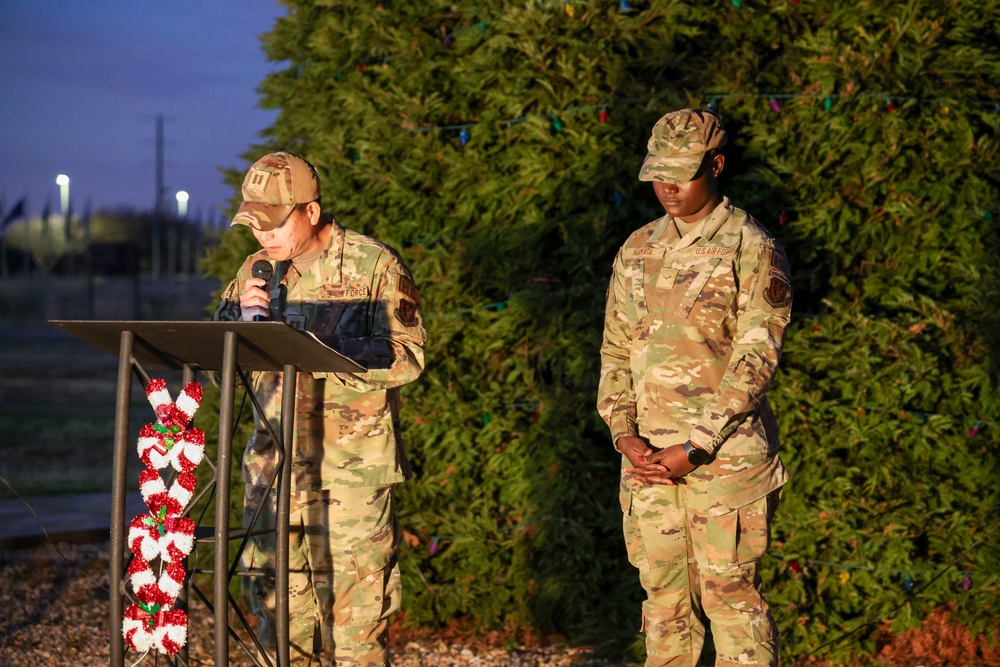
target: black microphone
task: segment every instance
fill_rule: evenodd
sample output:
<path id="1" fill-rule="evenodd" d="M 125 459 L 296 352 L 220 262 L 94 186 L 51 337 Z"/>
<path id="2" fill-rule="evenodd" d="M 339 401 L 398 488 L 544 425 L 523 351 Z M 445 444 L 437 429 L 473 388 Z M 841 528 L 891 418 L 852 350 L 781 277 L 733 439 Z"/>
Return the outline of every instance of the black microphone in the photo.
<path id="1" fill-rule="evenodd" d="M 261 259 L 255 262 L 252 266 L 251 271 L 252 277 L 264 279 L 266 282 L 263 289 L 270 294 L 270 287 L 269 283 L 273 273 L 273 268 L 269 261 Z M 252 321 L 266 321 L 270 319 L 270 316 L 255 315 Z"/>

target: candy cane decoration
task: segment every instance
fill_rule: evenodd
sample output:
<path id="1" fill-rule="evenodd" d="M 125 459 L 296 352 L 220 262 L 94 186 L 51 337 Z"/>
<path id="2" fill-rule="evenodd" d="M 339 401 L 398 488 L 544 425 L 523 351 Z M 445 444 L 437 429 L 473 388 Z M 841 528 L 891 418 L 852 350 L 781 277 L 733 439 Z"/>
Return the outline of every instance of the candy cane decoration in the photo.
<path id="1" fill-rule="evenodd" d="M 183 562 L 194 547 L 194 521 L 181 515 L 197 490 L 194 470 L 204 457 L 205 436 L 201 430 L 189 426 L 203 396 L 202 386 L 195 382 L 187 383 L 175 401 L 171 400 L 165 380 L 152 378 L 146 388 L 146 395 L 157 417 L 156 423 L 144 425 L 140 430 L 137 446 L 140 459 L 146 467 L 139 475 L 140 491 L 150 512 L 136 516 L 130 523 L 127 540 L 134 557 L 128 569 L 129 581 L 140 603 L 128 606 L 123 616 L 123 636 L 128 647 L 137 652 L 158 651 L 171 656 L 187 642 L 187 617 L 184 611 L 172 608 L 182 590 L 186 572 Z M 169 467 L 179 474 L 168 487 L 159 471 Z M 155 575 L 150 561 L 160 559 L 160 576 Z"/>

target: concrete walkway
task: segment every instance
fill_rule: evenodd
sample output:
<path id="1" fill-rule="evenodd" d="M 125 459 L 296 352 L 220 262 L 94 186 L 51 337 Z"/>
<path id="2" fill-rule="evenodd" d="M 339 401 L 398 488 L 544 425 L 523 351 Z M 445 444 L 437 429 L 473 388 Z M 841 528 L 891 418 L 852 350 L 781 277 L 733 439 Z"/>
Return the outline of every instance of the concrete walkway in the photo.
<path id="1" fill-rule="evenodd" d="M 0 548 L 25 548 L 51 542 L 79 542 L 102 541 L 110 539 L 111 493 L 90 493 L 39 497 L 17 498 L 0 500 Z M 126 522 L 147 509 L 139 492 L 131 492 L 126 497 Z"/>

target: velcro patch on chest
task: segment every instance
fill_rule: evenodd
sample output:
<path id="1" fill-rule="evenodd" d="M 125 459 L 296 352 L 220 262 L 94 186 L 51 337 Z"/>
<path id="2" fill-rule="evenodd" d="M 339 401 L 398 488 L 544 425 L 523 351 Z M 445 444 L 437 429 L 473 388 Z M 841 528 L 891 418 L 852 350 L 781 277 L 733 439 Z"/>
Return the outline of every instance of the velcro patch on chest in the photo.
<path id="1" fill-rule="evenodd" d="M 656 289 L 661 289 L 668 290 L 673 288 L 678 275 L 678 269 L 665 269 L 660 271 L 659 275 L 657 277 L 655 285 Z"/>
<path id="2" fill-rule="evenodd" d="M 286 315 L 285 320 L 286 324 L 297 330 L 303 330 L 305 326 L 305 321 L 306 319 L 304 315 Z"/>
<path id="3" fill-rule="evenodd" d="M 647 258 L 662 258 L 665 254 L 665 248 L 641 247 L 639 248 L 629 248 L 624 251 L 624 259 L 627 260 Z"/>
<path id="4" fill-rule="evenodd" d="M 367 299 L 370 293 L 370 289 L 367 285 L 362 287 L 330 288 L 324 289 L 324 298 L 335 300 L 350 299 Z"/>
<path id="5" fill-rule="evenodd" d="M 736 254 L 739 248 L 733 247 L 703 246 L 705 247 L 697 247 L 693 250 L 695 255 L 723 256 L 727 256 Z"/>

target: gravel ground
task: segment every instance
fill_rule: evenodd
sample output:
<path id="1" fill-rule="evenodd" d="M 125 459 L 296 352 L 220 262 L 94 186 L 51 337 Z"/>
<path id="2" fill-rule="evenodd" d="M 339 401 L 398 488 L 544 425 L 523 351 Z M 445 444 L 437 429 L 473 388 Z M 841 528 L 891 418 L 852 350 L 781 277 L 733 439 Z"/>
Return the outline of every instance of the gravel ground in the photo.
<path id="1" fill-rule="evenodd" d="M 0 551 L 0 667 L 95 667 L 109 665 L 108 616 L 108 543 L 46 546 L 29 549 Z M 589 657 L 585 649 L 556 646 L 524 648 L 509 650 L 477 645 L 470 642 L 421 639 L 393 647 L 392 664 L 396 667 L 438 666 L 597 667 L 625 667 Z M 189 629 L 190 664 L 195 666 L 214 665 L 213 634 L 210 615 L 202 609 L 195 616 Z M 235 667 L 252 664 L 234 649 L 229 663 Z M 150 653 L 140 665 L 163 665 L 167 662 Z M 128 652 L 125 665 L 131 667 L 140 657 Z"/>

